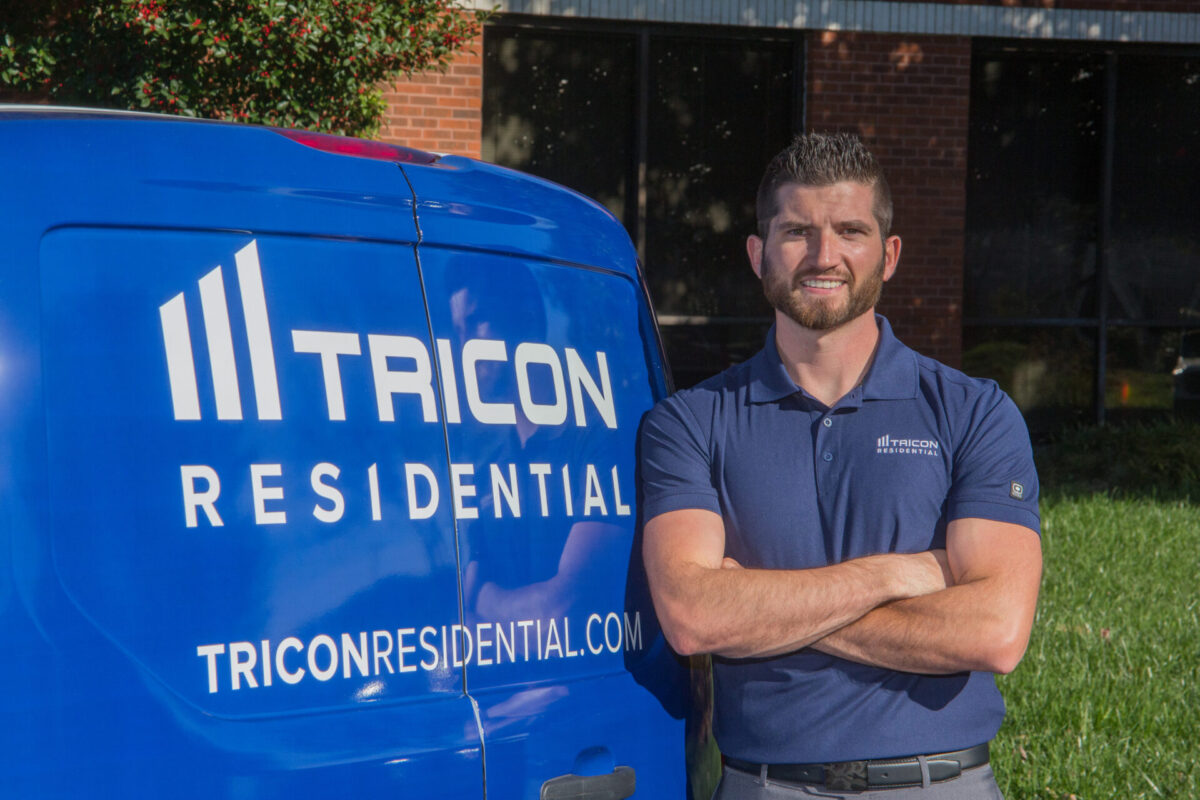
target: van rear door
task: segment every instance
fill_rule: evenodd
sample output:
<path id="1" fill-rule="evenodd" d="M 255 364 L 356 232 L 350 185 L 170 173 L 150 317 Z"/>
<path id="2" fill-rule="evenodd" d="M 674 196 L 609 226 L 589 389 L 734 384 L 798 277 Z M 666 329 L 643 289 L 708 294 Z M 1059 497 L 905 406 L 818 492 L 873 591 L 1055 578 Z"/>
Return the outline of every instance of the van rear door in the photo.
<path id="1" fill-rule="evenodd" d="M 448 157 L 435 166 L 404 166 L 416 192 L 422 240 L 418 255 L 427 293 L 445 399 L 452 482 L 461 555 L 465 621 L 463 653 L 468 692 L 479 706 L 484 735 L 488 800 L 569 797 L 607 798 L 684 798 L 683 680 L 658 631 L 636 559 L 634 451 L 640 418 L 664 392 L 652 327 L 628 238 L 609 213 L 576 195 L 521 175 Z M 680 678 L 655 688 L 638 684 L 639 666 L 654 663 L 657 678 Z"/>

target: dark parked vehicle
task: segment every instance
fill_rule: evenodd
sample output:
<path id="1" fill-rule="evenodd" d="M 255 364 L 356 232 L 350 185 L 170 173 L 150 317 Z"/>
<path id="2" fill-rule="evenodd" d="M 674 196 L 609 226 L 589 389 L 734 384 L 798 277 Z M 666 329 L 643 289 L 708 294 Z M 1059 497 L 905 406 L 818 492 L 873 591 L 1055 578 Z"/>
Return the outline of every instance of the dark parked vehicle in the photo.
<path id="1" fill-rule="evenodd" d="M 1200 331 L 1190 331 L 1183 334 L 1176 366 L 1173 371 L 1174 383 L 1174 409 L 1177 416 L 1200 419 Z"/>

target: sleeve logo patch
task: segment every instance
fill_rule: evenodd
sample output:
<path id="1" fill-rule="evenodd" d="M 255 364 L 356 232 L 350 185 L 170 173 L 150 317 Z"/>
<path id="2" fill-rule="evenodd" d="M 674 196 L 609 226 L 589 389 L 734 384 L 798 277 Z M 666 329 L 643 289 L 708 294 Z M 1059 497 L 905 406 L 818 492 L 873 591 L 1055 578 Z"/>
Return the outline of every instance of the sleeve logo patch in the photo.
<path id="1" fill-rule="evenodd" d="M 1010 483 L 1010 498 L 1021 500 L 1025 498 L 1025 488 L 1023 484 L 1012 480 Z"/>

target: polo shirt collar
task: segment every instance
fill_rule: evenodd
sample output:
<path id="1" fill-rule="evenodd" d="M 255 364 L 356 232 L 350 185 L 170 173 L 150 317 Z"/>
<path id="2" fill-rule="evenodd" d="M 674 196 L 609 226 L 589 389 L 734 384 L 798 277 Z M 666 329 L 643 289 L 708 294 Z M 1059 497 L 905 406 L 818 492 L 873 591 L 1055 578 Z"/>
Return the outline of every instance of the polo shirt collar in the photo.
<path id="1" fill-rule="evenodd" d="M 916 397 L 918 389 L 918 372 L 916 354 L 896 338 L 888 321 L 883 316 L 875 314 L 880 333 L 880 340 L 874 360 L 862 385 L 851 392 L 851 396 L 861 394 L 861 400 L 909 399 Z M 757 403 L 773 402 L 802 391 L 790 377 L 778 353 L 775 337 L 775 326 L 771 325 L 764 346 L 751 360 L 750 371 L 749 401 Z M 858 399 L 847 396 L 847 400 Z"/>
<path id="2" fill-rule="evenodd" d="M 919 381 L 917 357 L 916 353 L 896 338 L 887 319 L 876 313 L 876 318 L 880 331 L 880 341 L 872 364 L 862 385 L 862 396 L 864 400 L 912 399 L 918 395 Z"/>
<path id="3" fill-rule="evenodd" d="M 764 347 L 750 361 L 750 382 L 748 398 L 751 403 L 767 403 L 776 401 L 801 391 L 791 378 L 783 364 L 778 352 L 775 337 L 776 327 L 773 323 L 767 333 Z"/>

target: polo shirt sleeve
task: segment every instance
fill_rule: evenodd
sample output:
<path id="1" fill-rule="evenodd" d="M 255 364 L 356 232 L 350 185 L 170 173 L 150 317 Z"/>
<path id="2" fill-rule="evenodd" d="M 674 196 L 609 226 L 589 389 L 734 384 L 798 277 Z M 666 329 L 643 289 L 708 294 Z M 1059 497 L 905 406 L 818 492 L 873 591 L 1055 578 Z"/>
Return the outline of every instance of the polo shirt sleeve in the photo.
<path id="1" fill-rule="evenodd" d="M 1015 404 L 993 382 L 968 415 L 968 425 L 956 448 L 952 476 L 952 485 L 947 501 L 947 521 L 964 518 L 980 518 L 1022 525 L 1040 533 L 1040 516 L 1038 508 L 1039 486 L 1026 424 Z"/>
<path id="2" fill-rule="evenodd" d="M 688 509 L 701 509 L 721 513 L 719 498 L 712 479 L 712 460 L 709 446 L 695 413 L 676 395 L 660 403 L 645 416 L 640 433 L 639 450 L 639 465 L 641 516 L 643 522 L 668 511 Z"/>

